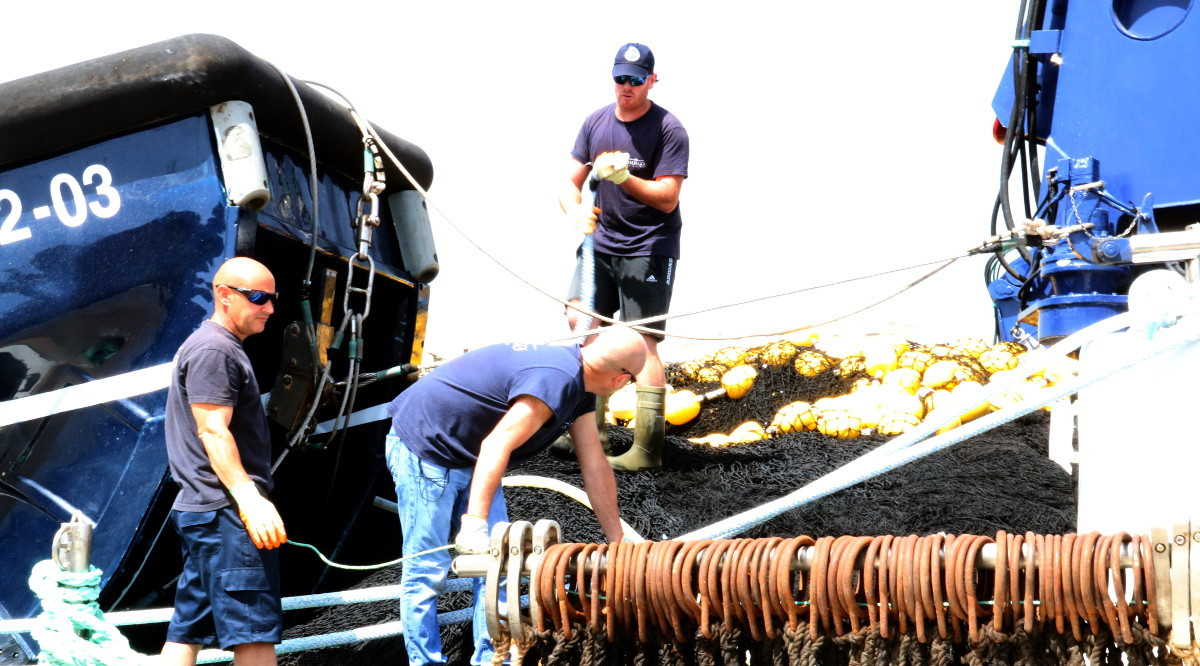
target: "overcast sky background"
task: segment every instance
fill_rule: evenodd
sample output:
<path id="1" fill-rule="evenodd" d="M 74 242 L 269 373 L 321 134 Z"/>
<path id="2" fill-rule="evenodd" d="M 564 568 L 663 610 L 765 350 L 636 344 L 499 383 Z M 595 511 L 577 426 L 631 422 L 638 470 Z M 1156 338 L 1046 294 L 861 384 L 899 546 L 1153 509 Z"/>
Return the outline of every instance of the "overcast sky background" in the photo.
<path id="1" fill-rule="evenodd" d="M 712 308 L 924 264 L 963 254 L 985 238 L 999 171 L 1000 148 L 991 138 L 991 100 L 1007 62 L 1018 5 L 1015 0 L 827 3 L 584 2 L 183 3 L 70 1 L 54 3 L 6 3 L 0 45 L 0 82 L 190 33 L 222 34 L 296 77 L 324 82 L 347 96 L 374 123 L 424 148 L 434 163 L 432 222 L 442 270 L 433 287 L 426 350 L 444 356 L 501 340 L 546 341 L 567 334 L 562 306 L 527 285 L 463 239 L 456 227 L 524 280 L 559 297 L 568 285 L 578 235 L 564 220 L 555 201 L 575 135 L 586 114 L 614 100 L 610 64 L 620 44 L 636 40 L 653 48 L 661 81 L 650 97 L 680 117 L 691 138 L 690 176 L 682 187 L 683 242 L 672 314 L 696 313 L 670 321 L 668 332 L 701 337 L 739 336 L 795 328 L 840 317 L 893 293 L 935 267 L 931 265 L 853 283 L 706 312 Z M 992 313 L 983 278 L 984 257 L 962 260 L 898 298 L 825 329 L 827 333 L 895 330 L 927 344 L 969 335 L 992 340 Z M 762 341 L 706 342 L 672 339 L 662 347 L 668 360 L 690 357 L 704 349 Z"/>

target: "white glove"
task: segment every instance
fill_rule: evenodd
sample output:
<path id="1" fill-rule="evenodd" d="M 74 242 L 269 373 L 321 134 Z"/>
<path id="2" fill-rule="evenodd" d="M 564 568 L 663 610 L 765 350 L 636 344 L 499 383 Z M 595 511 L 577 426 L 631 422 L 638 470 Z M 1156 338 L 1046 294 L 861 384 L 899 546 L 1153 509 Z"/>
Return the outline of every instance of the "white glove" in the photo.
<path id="1" fill-rule="evenodd" d="M 236 502 L 240 517 L 256 548 L 274 549 L 287 542 L 287 537 L 283 522 L 272 502 L 262 495 L 253 481 L 247 481 L 230 488 L 230 493 Z"/>
<path id="2" fill-rule="evenodd" d="M 622 184 L 629 176 L 628 168 L 629 154 L 624 152 L 606 152 L 598 156 L 593 163 L 593 169 L 598 177 L 618 185 Z"/>
<path id="3" fill-rule="evenodd" d="M 489 544 L 488 525 L 486 519 L 474 515 L 464 514 L 460 520 L 460 530 L 454 542 L 455 548 L 459 555 L 472 554 L 483 554 L 489 552 Z"/>
<path id="4" fill-rule="evenodd" d="M 566 214 L 579 232 L 586 234 L 592 234 L 595 230 L 597 224 L 599 209 L 587 204 L 581 203 L 567 209 Z"/>

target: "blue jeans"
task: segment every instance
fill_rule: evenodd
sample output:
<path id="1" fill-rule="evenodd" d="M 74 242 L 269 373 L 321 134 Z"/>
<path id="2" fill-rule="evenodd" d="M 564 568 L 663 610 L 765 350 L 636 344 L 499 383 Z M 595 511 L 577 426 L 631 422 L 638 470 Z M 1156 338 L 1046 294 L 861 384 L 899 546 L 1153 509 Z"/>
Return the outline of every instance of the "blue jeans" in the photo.
<path id="1" fill-rule="evenodd" d="M 385 445 L 386 460 L 396 486 L 403 542 L 402 555 L 407 558 L 413 554 L 448 544 L 459 528 L 459 518 L 466 510 L 474 468 L 449 469 L 421 460 L 393 433 L 388 434 Z M 404 560 L 401 579 L 402 596 L 400 601 L 405 643 L 410 665 L 446 664 L 437 619 L 437 598 L 444 589 L 452 558 L 449 551 L 444 550 Z M 487 631 L 484 603 L 485 578 L 476 578 L 474 585 L 473 635 L 475 647 L 471 664 L 485 664 L 491 661 L 493 650 Z M 488 519 L 489 526 L 508 520 L 502 489 L 498 489 L 493 499 Z M 501 586 L 501 604 L 505 600 Z"/>

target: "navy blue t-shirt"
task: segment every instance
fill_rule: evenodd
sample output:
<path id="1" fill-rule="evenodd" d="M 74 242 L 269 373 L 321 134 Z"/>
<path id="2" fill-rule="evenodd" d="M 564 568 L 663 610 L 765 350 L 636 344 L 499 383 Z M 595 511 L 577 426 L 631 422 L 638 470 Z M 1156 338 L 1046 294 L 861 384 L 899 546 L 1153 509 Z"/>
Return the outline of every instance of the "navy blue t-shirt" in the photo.
<path id="1" fill-rule="evenodd" d="M 687 176 L 690 145 L 686 130 L 673 114 L 653 103 L 647 113 L 630 123 L 615 118 L 615 103 L 594 112 L 584 121 L 571 154 L 579 163 L 590 163 L 603 152 L 621 151 L 630 154 L 629 173 L 643 179 L 652 180 L 662 176 Z M 681 223 L 680 205 L 670 213 L 664 213 L 637 200 L 615 184 L 606 181 L 601 183 L 594 202 L 602 211 L 599 224 L 594 234 L 595 250 L 620 256 L 637 256 L 660 255 L 679 259 Z"/>
<path id="2" fill-rule="evenodd" d="M 180 488 L 172 509 L 180 511 L 197 512 L 210 511 L 229 505 L 229 499 L 224 486 L 215 473 L 197 430 L 197 425 L 190 406 L 199 402 L 234 407 L 229 427 L 245 470 L 264 492 L 273 488 L 271 472 L 271 448 L 269 430 L 256 378 L 240 340 L 225 328 L 211 321 L 205 321 L 183 344 L 177 352 L 166 404 L 165 437 L 171 475 Z"/>
<path id="3" fill-rule="evenodd" d="M 421 459 L 451 469 L 474 467 L 483 440 L 495 427 L 520 395 L 528 395 L 541 400 L 552 412 L 551 418 L 510 456 L 510 465 L 521 462 L 548 447 L 579 416 L 595 410 L 595 396 L 584 391 L 580 346 L 570 346 L 503 343 L 476 349 L 438 367 L 404 391 L 388 405 L 395 434 Z"/>

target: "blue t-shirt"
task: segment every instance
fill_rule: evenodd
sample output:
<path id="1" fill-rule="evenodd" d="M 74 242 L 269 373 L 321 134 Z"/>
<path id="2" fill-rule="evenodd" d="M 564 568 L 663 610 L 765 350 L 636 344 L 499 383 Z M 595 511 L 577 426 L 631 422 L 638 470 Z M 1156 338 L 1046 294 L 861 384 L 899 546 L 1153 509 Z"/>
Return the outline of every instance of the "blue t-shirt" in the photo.
<path id="1" fill-rule="evenodd" d="M 579 162 L 587 164 L 604 152 L 620 151 L 630 154 L 629 173 L 643 179 L 652 180 L 662 176 L 687 176 L 690 147 L 687 132 L 675 116 L 654 102 L 643 116 L 631 122 L 620 121 L 615 115 L 615 103 L 594 112 L 584 121 L 571 154 Z M 601 208 L 600 222 L 593 236 L 596 251 L 621 256 L 637 256 L 660 255 L 679 259 L 681 222 L 680 205 L 669 213 L 664 213 L 637 200 L 615 184 L 606 181 L 601 183 L 596 194 L 595 205 Z"/>
<path id="2" fill-rule="evenodd" d="M 548 447 L 579 416 L 595 410 L 595 396 L 584 391 L 580 346 L 570 346 L 505 343 L 479 348 L 438 367 L 404 391 L 388 405 L 395 434 L 421 459 L 451 469 L 474 467 L 483 440 L 495 427 L 520 395 L 536 397 L 548 406 L 553 414 L 545 424 L 511 454 L 510 465 L 521 462 Z"/>
<path id="3" fill-rule="evenodd" d="M 243 468 L 264 492 L 273 488 L 271 472 L 271 445 L 268 425 L 255 375 L 240 340 L 225 328 L 211 321 L 206 321 L 187 338 L 176 354 L 166 406 L 165 437 L 170 469 L 173 478 L 180 488 L 172 509 L 191 512 L 211 511 L 231 504 L 226 489 L 217 476 L 198 434 L 197 425 L 190 406 L 199 402 L 234 407 L 229 428 L 236 444 Z"/>

